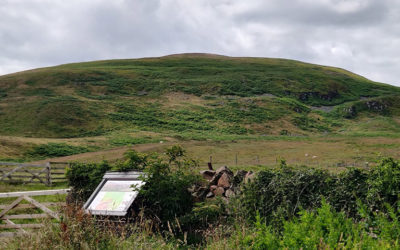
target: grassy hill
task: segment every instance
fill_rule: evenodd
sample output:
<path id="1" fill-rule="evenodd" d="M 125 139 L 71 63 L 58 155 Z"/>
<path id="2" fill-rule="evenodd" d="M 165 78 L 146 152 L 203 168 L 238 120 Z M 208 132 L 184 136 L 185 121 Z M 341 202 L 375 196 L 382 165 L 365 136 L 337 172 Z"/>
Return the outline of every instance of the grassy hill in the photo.
<path id="1" fill-rule="evenodd" d="M 306 135 L 312 133 L 338 132 L 351 127 L 358 119 L 382 117 L 389 123 L 399 114 L 400 106 L 399 102 L 400 88 L 372 81 L 342 69 L 316 65 L 291 60 L 262 58 L 238 58 L 204 54 L 183 54 L 156 58 L 113 60 L 69 64 L 21 72 L 0 77 L 0 135 L 58 138 L 98 136 L 125 129 L 166 133 L 218 135 Z"/>

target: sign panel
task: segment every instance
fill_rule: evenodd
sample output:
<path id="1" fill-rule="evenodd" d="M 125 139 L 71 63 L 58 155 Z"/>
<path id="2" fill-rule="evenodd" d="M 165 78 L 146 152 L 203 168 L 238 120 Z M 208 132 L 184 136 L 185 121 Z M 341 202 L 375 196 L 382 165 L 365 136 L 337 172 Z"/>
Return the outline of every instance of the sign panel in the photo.
<path id="1" fill-rule="evenodd" d="M 118 172 L 110 172 L 105 174 L 102 181 L 86 203 L 85 202 L 84 209 L 89 213 L 99 215 L 104 215 L 125 216 L 130 207 L 138 194 L 138 189 L 144 185 L 145 183 L 137 178 L 142 174 L 138 172 L 128 172 L 124 173 Z"/>

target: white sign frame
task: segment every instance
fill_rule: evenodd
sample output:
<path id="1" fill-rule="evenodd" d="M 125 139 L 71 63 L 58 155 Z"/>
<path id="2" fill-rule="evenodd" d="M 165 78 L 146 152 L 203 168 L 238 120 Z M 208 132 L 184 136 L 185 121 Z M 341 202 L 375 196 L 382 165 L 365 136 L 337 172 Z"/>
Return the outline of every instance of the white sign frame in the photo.
<path id="1" fill-rule="evenodd" d="M 95 190 L 86 202 L 83 207 L 86 213 L 89 213 L 93 215 L 110 216 L 126 216 L 126 215 L 134 200 L 136 199 L 138 191 L 133 191 L 133 186 L 132 189 L 133 194 L 129 196 L 127 202 L 126 200 L 124 208 L 119 208 L 118 211 L 108 210 L 99 210 L 91 209 L 90 207 L 92 203 L 97 201 L 96 197 L 101 193 L 103 188 L 107 182 L 122 181 L 134 181 L 138 183 L 138 189 L 145 184 L 140 178 L 140 177 L 144 176 L 144 172 L 132 171 L 129 172 L 108 172 L 104 175 L 102 180 Z"/>

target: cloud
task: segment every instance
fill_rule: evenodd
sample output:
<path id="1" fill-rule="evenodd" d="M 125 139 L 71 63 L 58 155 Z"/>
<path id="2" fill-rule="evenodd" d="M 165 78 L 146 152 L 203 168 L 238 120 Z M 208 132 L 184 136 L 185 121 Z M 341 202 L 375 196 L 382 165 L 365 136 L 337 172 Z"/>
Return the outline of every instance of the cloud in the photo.
<path id="1" fill-rule="evenodd" d="M 130 58 L 156 56 L 187 52 L 200 52 L 215 53 L 234 56 L 250 56 L 287 58 L 344 68 L 377 81 L 400 85 L 400 73 L 397 68 L 400 58 L 400 2 L 393 0 L 251 0 L 244 1 L 238 0 L 145 0 L 93 0 L 89 1 L 73 0 L 0 0 L 0 74 L 32 68 L 73 62 L 117 58 Z"/>

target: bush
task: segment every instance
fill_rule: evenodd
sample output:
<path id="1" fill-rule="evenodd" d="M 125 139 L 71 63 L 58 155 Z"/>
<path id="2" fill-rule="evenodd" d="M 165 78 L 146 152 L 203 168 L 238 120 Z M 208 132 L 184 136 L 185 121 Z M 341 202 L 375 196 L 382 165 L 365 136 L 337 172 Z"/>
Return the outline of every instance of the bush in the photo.
<path id="1" fill-rule="evenodd" d="M 368 187 L 367 200 L 372 209 L 385 209 L 384 204 L 387 203 L 391 206 L 395 205 L 399 199 L 400 191 L 400 163 L 391 158 L 383 158 L 379 163 L 377 167 L 373 168 L 369 175 L 368 182 Z"/>
<path id="2" fill-rule="evenodd" d="M 163 223 L 174 220 L 178 217 L 183 215 L 192 210 L 194 202 L 188 189 L 199 181 L 199 175 L 194 173 L 191 168 L 198 165 L 195 161 L 184 158 L 184 150 L 179 146 L 174 146 L 171 148 L 166 150 L 166 154 L 169 156 L 168 163 L 163 161 L 159 157 L 149 163 L 144 170 L 147 175 L 144 179 L 146 185 L 141 189 L 139 193 L 142 199 L 141 205 L 146 216 L 150 218 L 157 218 L 159 223 Z"/>
<path id="3" fill-rule="evenodd" d="M 357 216 L 359 207 L 357 202 L 358 200 L 365 201 L 366 199 L 368 188 L 367 181 L 369 177 L 369 173 L 365 171 L 355 168 L 350 168 L 345 171 L 337 175 L 333 175 L 332 177 L 334 181 L 332 181 L 327 194 L 326 193 L 326 197 L 331 205 L 338 211 L 343 211 L 348 215 L 354 218 Z"/>
<path id="4" fill-rule="evenodd" d="M 283 164 L 281 168 L 277 170 L 273 170 L 261 171 L 253 182 L 247 185 L 243 189 L 243 193 L 240 198 L 243 210 L 242 213 L 254 220 L 258 212 L 269 223 L 279 222 L 284 218 L 291 218 L 296 216 L 300 208 L 307 209 L 314 209 L 319 206 L 323 196 L 331 204 L 336 211 L 342 211 L 354 218 L 359 219 L 357 199 L 363 201 L 367 207 L 367 210 L 371 213 L 376 210 L 386 210 L 386 203 L 393 207 L 398 202 L 400 193 L 400 163 L 390 158 L 384 158 L 371 171 L 367 171 L 351 168 L 339 174 L 331 174 L 325 171 L 310 169 L 304 169 L 298 170 L 292 169 Z"/>
<path id="5" fill-rule="evenodd" d="M 133 150 L 128 150 L 128 151 L 124 153 L 124 156 L 125 160 L 121 162 L 118 162 L 114 168 L 115 170 L 124 172 L 125 171 L 131 171 L 135 170 L 142 171 L 148 164 L 148 156 L 145 154 L 139 153 Z"/>
<path id="6" fill-rule="evenodd" d="M 260 216 L 257 215 L 253 230 L 248 233 L 241 239 L 240 243 L 242 248 L 260 249 L 361 249 L 392 249 L 398 247 L 398 224 L 393 224 L 386 217 L 382 217 L 376 228 L 380 231 L 378 235 L 371 233 L 363 227 L 362 223 L 355 223 L 342 212 L 337 212 L 326 202 L 322 200 L 322 205 L 315 212 L 303 210 L 299 212 L 300 217 L 296 219 L 283 221 L 283 228 L 282 232 L 274 231 L 271 226 L 267 226 L 262 220 Z"/>
<path id="7" fill-rule="evenodd" d="M 25 154 L 28 156 L 34 158 L 39 158 L 58 157 L 67 156 L 82 153 L 89 152 L 89 149 L 85 147 L 68 145 L 69 144 L 63 143 L 49 143 L 47 144 L 43 144 L 34 146 L 34 147 Z"/>
<path id="8" fill-rule="evenodd" d="M 91 163 L 87 164 L 83 163 L 71 163 L 66 173 L 66 178 L 67 176 L 69 186 L 72 187 L 71 196 L 74 199 L 78 201 L 83 201 L 87 200 L 98 185 L 101 181 L 104 175 L 107 171 L 111 170 L 111 166 L 107 162 L 103 161 L 103 162 L 99 164 Z"/>
<path id="9" fill-rule="evenodd" d="M 278 223 L 283 218 L 293 218 L 301 208 L 308 209 L 319 207 L 321 196 L 326 195 L 331 182 L 331 178 L 330 174 L 324 171 L 312 169 L 300 170 L 295 170 L 283 165 L 282 169 L 263 171 L 259 172 L 256 180 L 245 186 L 241 198 L 241 202 L 244 209 L 243 213 L 249 217 L 254 219 L 257 213 L 269 222 L 275 221 Z"/>

